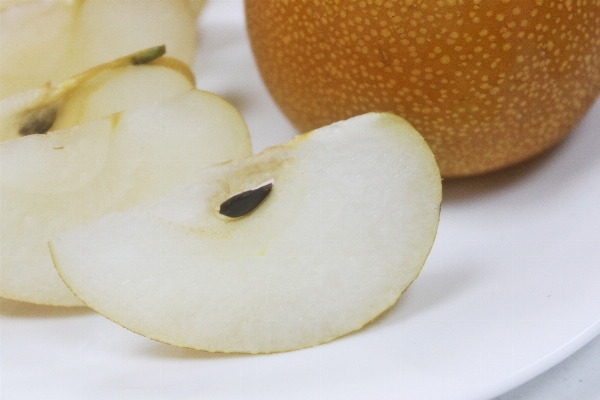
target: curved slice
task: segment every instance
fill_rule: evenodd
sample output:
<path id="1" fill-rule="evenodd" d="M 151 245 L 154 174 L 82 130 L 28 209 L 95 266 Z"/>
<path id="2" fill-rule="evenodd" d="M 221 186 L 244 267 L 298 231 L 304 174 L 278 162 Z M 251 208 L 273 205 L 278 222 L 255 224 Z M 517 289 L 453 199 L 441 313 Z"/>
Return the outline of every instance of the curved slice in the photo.
<path id="1" fill-rule="evenodd" d="M 139 334 L 174 345 L 218 352 L 270 353 L 314 346 L 361 328 L 395 303 L 399 296 L 419 274 L 433 243 L 438 226 L 441 197 L 441 180 L 434 157 L 420 135 L 406 121 L 390 114 L 367 114 L 299 136 L 289 143 L 265 150 L 258 155 L 205 169 L 197 182 L 149 204 L 109 216 L 51 240 L 51 251 L 60 276 L 81 300 L 104 316 Z M 264 185 L 272 182 L 271 192 L 261 204 L 244 217 L 230 219 L 218 214 L 220 204 L 235 195 Z"/>
<path id="2" fill-rule="evenodd" d="M 165 53 L 165 46 L 155 46 L 97 66 L 57 84 L 47 84 L 40 88 L 17 94 L 0 101 L 0 142 L 35 133 L 44 133 L 50 130 L 67 129 L 118 112 L 139 107 L 145 104 L 159 102 L 194 88 L 195 82 L 192 71 L 179 60 L 161 56 Z"/>
<path id="3" fill-rule="evenodd" d="M 167 46 L 169 56 L 176 58 L 191 66 L 194 62 L 197 45 L 197 32 L 196 25 L 198 6 L 188 0 L 154 0 L 150 1 L 130 0 L 107 1 L 103 0 L 65 0 L 25 1 L 11 0 L 5 5 L 3 0 L 0 9 L 0 35 L 2 42 L 0 49 L 0 99 L 41 86 L 50 81 L 61 81 L 94 66 L 142 49 L 163 44 Z"/>
<path id="4" fill-rule="evenodd" d="M 216 95 L 196 90 L 191 90 L 162 103 L 149 105 L 74 128 L 68 131 L 54 131 L 45 135 L 32 135 L 0 143 L 0 165 L 1 235 L 0 296 L 17 300 L 44 304 L 70 306 L 83 304 L 68 290 L 56 273 L 47 245 L 48 240 L 55 235 L 92 221 L 110 212 L 121 211 L 140 203 L 154 200 L 174 187 L 192 182 L 202 167 L 251 154 L 251 146 L 245 122 L 234 107 Z"/>

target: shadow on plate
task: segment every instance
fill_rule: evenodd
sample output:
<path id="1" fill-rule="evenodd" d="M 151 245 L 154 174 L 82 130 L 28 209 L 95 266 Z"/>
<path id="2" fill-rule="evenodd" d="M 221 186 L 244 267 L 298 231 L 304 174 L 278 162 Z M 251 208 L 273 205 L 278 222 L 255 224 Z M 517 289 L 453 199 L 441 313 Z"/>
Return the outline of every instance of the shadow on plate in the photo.
<path id="1" fill-rule="evenodd" d="M 252 108 L 252 100 L 249 96 L 244 93 L 240 91 L 230 91 L 223 93 L 219 94 L 221 97 L 230 103 L 242 114 L 246 113 L 248 109 Z"/>
<path id="2" fill-rule="evenodd" d="M 90 309 L 86 307 L 62 307 L 34 304 L 21 302 L 0 298 L 0 316 L 7 318 L 67 318 L 93 314 L 94 312 Z"/>
<path id="3" fill-rule="evenodd" d="M 595 167 L 600 161 L 600 135 L 597 134 L 600 129 L 600 100 L 588 114 L 568 135 L 555 145 L 542 153 L 516 165 L 482 175 L 463 178 L 446 179 L 443 184 L 444 194 L 444 203 L 461 203 L 520 184 L 544 174 L 548 170 L 549 178 L 536 181 L 541 193 L 550 195 L 555 191 L 560 189 L 587 170 Z"/>
<path id="4" fill-rule="evenodd" d="M 192 360 L 215 359 L 225 359 L 245 357 L 249 357 L 253 355 L 238 353 L 216 353 L 205 351 L 179 347 L 155 341 L 149 341 L 147 345 L 137 350 L 138 355 L 149 358 L 164 359 Z"/>
<path id="5" fill-rule="evenodd" d="M 494 193 L 516 184 L 527 179 L 533 175 L 547 164 L 551 163 L 557 156 L 563 144 L 562 142 L 552 148 L 530 159 L 509 167 L 499 170 L 476 176 L 459 178 L 448 178 L 443 180 L 443 194 L 445 203 L 458 203 L 471 201 L 475 198 Z"/>
<path id="6" fill-rule="evenodd" d="M 451 299 L 459 297 L 471 288 L 476 287 L 483 277 L 484 273 L 476 266 L 455 266 L 441 269 L 429 268 L 421 274 L 403 294 L 396 304 L 379 316 L 369 325 L 365 329 L 376 329 L 400 323 L 416 316 L 426 315 L 427 311 L 440 305 L 449 303 Z"/>

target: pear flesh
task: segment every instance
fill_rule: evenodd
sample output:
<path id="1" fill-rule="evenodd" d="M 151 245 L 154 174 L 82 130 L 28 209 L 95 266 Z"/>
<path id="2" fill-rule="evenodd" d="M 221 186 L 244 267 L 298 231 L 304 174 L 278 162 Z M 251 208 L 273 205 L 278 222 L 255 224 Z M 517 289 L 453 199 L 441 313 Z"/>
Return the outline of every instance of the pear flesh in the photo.
<path id="1" fill-rule="evenodd" d="M 327 342 L 360 328 L 392 306 L 418 275 L 433 244 L 438 225 L 441 199 L 441 180 L 434 157 L 424 140 L 406 121 L 394 115 L 371 113 L 325 127 L 253 156 L 204 169 L 197 183 L 182 187 L 154 202 L 116 213 L 52 239 L 50 246 L 57 271 L 69 287 L 87 306 L 128 329 L 155 340 L 179 346 L 217 352 L 269 353 L 305 348 Z M 219 214 L 220 205 L 237 195 L 260 188 L 271 183 L 271 191 L 258 206 L 240 218 L 228 219 Z"/>
<path id="2" fill-rule="evenodd" d="M 162 102 L 149 104 L 64 131 L 52 131 L 44 135 L 30 135 L 0 143 L 0 167 L 1 233 L 0 296 L 16 300 L 52 305 L 73 306 L 82 304 L 67 288 L 56 273 L 48 247 L 48 240 L 55 235 L 92 221 L 110 212 L 122 211 L 137 204 L 158 199 L 164 193 L 177 186 L 192 182 L 202 167 L 251 154 L 250 138 L 244 120 L 234 107 L 216 95 L 193 89 Z"/>
<path id="3" fill-rule="evenodd" d="M 49 84 L 0 100 L 0 142 L 35 133 L 45 133 L 50 130 L 67 129 L 128 109 L 133 109 L 148 103 L 159 102 L 195 88 L 195 81 L 191 70 L 180 61 L 167 57 L 162 57 L 166 50 L 164 46 L 155 46 L 97 66 L 57 84 Z"/>
<path id="4" fill-rule="evenodd" d="M 39 0 L 35 1 L 11 1 L 0 7 L 0 37 L 2 41 L 0 48 L 0 99 L 41 86 L 49 81 L 61 81 L 94 66 L 147 47 L 165 44 L 169 50 L 169 55 L 189 65 L 193 65 L 197 44 L 196 17 L 201 8 L 201 2 L 184 0 L 154 0 L 150 1 L 130 0 L 109 1 L 105 0 Z"/>

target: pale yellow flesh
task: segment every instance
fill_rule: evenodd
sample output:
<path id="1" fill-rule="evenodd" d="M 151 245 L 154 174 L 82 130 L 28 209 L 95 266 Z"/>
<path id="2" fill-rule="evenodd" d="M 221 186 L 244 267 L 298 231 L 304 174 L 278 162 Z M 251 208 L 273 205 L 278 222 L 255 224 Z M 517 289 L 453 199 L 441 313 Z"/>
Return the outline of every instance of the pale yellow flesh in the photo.
<path id="1" fill-rule="evenodd" d="M 39 0 L 0 0 L 0 12 L 11 7 L 22 4 L 32 2 L 41 1 Z M 206 0 L 189 0 L 190 5 L 194 13 L 198 14 L 203 8 L 206 3 Z M 71 2 L 75 0 L 58 0 L 56 1 Z"/>
<path id="2" fill-rule="evenodd" d="M 387 114 L 370 114 L 326 127 L 254 156 L 204 170 L 197 183 L 179 189 L 155 202 L 104 218 L 51 240 L 54 263 L 65 282 L 82 301 L 108 318 L 137 333 L 173 345 L 220 352 L 268 353 L 304 348 L 326 342 L 360 328 L 391 306 L 419 273 L 433 244 L 439 219 L 441 180 L 433 155 L 419 134 L 400 118 Z M 273 179 L 273 191 L 257 209 L 241 219 L 226 221 L 215 213 L 221 203 L 234 194 L 254 188 Z"/>
<path id="3" fill-rule="evenodd" d="M 163 44 L 167 46 L 168 55 L 191 65 L 194 61 L 197 44 L 196 17 L 200 7 L 187 0 L 154 0 L 150 1 L 128 0 L 54 0 L 50 1 L 23 1 L 0 9 L 0 36 L 2 40 L 0 50 L 0 99 L 41 86 L 50 81 L 58 82 L 94 66 L 142 49 Z"/>
<path id="4" fill-rule="evenodd" d="M 191 90 L 159 104 L 152 104 L 74 128 L 69 131 L 54 131 L 46 135 L 33 135 L 3 142 L 0 146 L 0 181 L 1 233 L 0 296 L 17 300 L 45 304 L 70 306 L 82 304 L 64 285 L 54 270 L 47 243 L 52 236 L 92 221 L 110 212 L 121 211 L 139 203 L 154 200 L 173 187 L 193 181 L 201 167 L 235 158 L 245 157 L 252 151 L 246 126 L 241 116 L 234 107 L 216 95 L 196 90 Z"/>
<path id="5" fill-rule="evenodd" d="M 53 112 L 55 117 L 51 126 L 51 130 L 67 129 L 120 111 L 137 108 L 144 104 L 162 101 L 193 88 L 195 83 L 188 68 L 183 64 L 171 59 L 160 59 L 147 65 L 129 65 L 116 61 L 95 67 L 95 68 L 55 86 L 47 85 L 43 87 L 11 96 L 0 101 L 0 142 L 23 136 L 22 127 L 37 114 L 45 112 Z"/>

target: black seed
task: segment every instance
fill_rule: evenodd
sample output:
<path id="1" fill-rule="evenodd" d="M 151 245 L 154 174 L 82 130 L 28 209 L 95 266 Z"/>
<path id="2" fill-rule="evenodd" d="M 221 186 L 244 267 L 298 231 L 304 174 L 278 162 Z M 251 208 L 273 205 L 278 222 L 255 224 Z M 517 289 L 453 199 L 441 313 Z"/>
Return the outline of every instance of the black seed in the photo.
<path id="1" fill-rule="evenodd" d="M 274 184 L 270 183 L 263 186 L 237 194 L 222 203 L 219 210 L 219 213 L 230 218 L 238 218 L 248 214 L 258 207 L 269 194 Z"/>
<path id="2" fill-rule="evenodd" d="M 24 122 L 19 130 L 19 134 L 23 136 L 34 134 L 43 134 L 49 131 L 56 119 L 57 115 L 57 107 L 49 107 L 30 112 L 25 118 Z"/>

